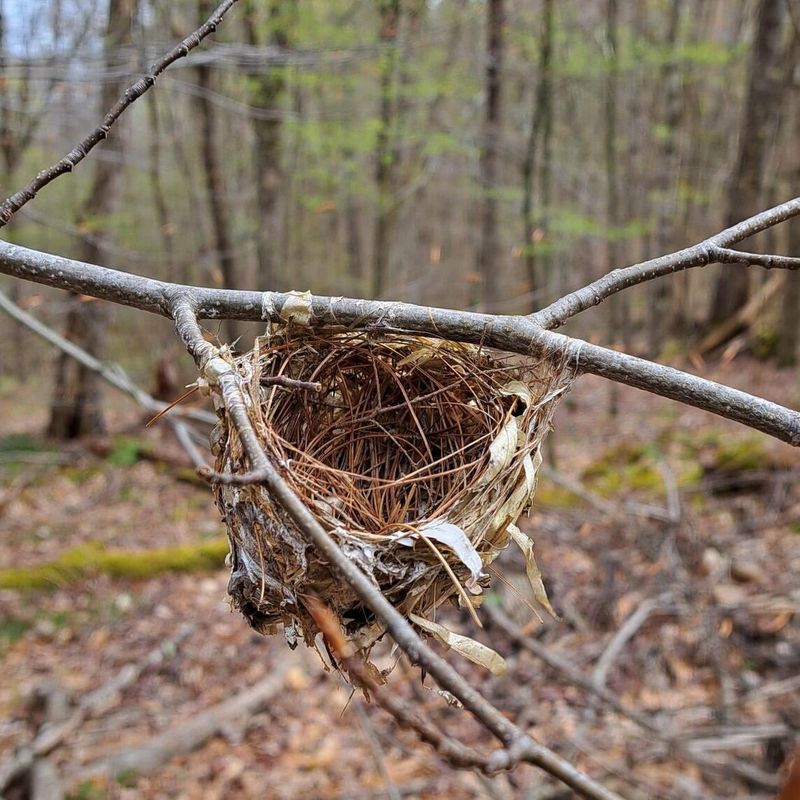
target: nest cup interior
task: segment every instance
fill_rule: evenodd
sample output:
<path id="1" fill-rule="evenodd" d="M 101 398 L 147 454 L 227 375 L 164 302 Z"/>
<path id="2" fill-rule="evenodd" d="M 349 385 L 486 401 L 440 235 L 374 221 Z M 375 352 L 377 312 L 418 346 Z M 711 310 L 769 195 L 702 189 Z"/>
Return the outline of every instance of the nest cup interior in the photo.
<path id="1" fill-rule="evenodd" d="M 273 386 L 262 404 L 273 435 L 273 449 L 291 465 L 292 481 L 314 508 L 333 517 L 350 530 L 387 535 L 427 517 L 443 515 L 482 468 L 490 444 L 509 409 L 518 398 L 499 396 L 497 388 L 508 380 L 508 369 L 464 346 L 421 339 L 403 338 L 369 340 L 356 334 L 301 343 L 287 342 L 271 351 L 262 361 L 262 372 L 320 384 L 320 390 L 301 394 Z"/>
<path id="2" fill-rule="evenodd" d="M 295 332 L 290 328 L 271 332 L 236 362 L 249 415 L 264 446 L 287 482 L 327 530 L 402 612 L 424 615 L 450 597 L 467 598 L 464 589 L 471 576 L 462 553 L 423 537 L 408 541 L 426 525 L 443 520 L 459 530 L 481 564 L 487 564 L 508 541 L 505 530 L 528 502 L 533 489 L 531 459 L 549 423 L 550 403 L 541 401 L 564 374 L 543 362 L 538 379 L 517 360 L 472 346 L 406 335 L 373 335 L 355 332 Z M 368 609 L 328 568 L 262 486 L 219 486 L 214 490 L 231 538 L 232 574 L 228 591 L 255 629 L 271 633 L 280 622 L 291 644 L 301 635 L 310 645 L 317 630 L 302 601 L 306 595 L 321 595 L 340 620 L 348 637 L 366 647 L 383 632 Z M 223 419 L 216 438 L 217 470 L 243 473 L 248 467 L 236 435 Z M 505 436 L 511 442 L 498 469 L 496 447 Z M 473 580 L 472 592 L 480 594 L 480 584 Z"/>

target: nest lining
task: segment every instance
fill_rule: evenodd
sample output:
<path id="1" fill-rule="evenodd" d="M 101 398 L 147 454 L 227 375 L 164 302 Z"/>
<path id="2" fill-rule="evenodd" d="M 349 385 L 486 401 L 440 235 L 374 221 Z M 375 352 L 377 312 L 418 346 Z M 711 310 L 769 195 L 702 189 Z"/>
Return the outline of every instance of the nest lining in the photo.
<path id="1" fill-rule="evenodd" d="M 572 379 L 563 366 L 547 360 L 533 364 L 473 346 L 415 336 L 342 332 L 313 332 L 292 326 L 271 331 L 235 363 L 248 414 L 261 442 L 287 482 L 343 549 L 404 615 L 425 619 L 444 601 L 455 598 L 463 605 L 477 606 L 489 579 L 483 570 L 507 544 L 515 521 L 532 499 L 541 443 L 556 405 Z M 304 596 L 320 595 L 339 619 L 347 636 L 359 648 L 368 649 L 385 630 L 347 585 L 338 578 L 262 486 L 217 485 L 215 495 L 230 535 L 232 569 L 228 592 L 255 630 L 272 634 L 281 623 L 292 647 L 301 637 L 311 646 L 318 631 L 302 600 Z M 249 468 L 237 435 L 223 415 L 211 441 L 218 471 L 241 473 Z M 276 377 L 317 385 L 315 389 L 288 389 L 270 381 Z"/>

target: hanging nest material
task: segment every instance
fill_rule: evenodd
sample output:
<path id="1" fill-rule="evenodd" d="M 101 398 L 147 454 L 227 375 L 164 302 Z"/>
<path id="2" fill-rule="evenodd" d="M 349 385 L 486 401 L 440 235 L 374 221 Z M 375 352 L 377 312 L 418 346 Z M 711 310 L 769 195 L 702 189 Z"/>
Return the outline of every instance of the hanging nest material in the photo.
<path id="1" fill-rule="evenodd" d="M 490 580 L 485 570 L 512 538 L 525 552 L 531 581 L 541 602 L 548 603 L 532 556 L 532 542 L 513 525 L 531 501 L 540 460 L 539 449 L 558 401 L 572 380 L 565 367 L 545 359 L 535 364 L 473 346 L 415 336 L 342 332 L 316 332 L 291 326 L 272 330 L 235 362 L 250 419 L 265 449 L 287 482 L 351 559 L 356 562 L 397 609 L 421 628 L 446 640 L 447 631 L 429 620 L 436 607 L 451 599 L 473 612 Z M 292 647 L 301 637 L 311 646 L 318 630 L 302 599 L 312 594 L 323 598 L 356 648 L 365 651 L 385 632 L 382 624 L 334 572 L 262 486 L 216 485 L 216 501 L 228 528 L 231 550 L 230 596 L 255 630 L 272 634 L 281 624 Z M 224 416 L 211 439 L 218 472 L 241 473 L 249 469 L 237 434 Z"/>

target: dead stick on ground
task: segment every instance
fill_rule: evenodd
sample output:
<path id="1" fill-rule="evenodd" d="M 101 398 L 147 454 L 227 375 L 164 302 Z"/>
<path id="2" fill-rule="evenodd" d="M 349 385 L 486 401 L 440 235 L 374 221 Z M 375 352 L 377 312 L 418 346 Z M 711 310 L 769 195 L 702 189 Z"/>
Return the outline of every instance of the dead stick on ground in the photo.
<path id="1" fill-rule="evenodd" d="M 56 749 L 90 717 L 99 715 L 108 709 L 124 690 L 134 685 L 146 671 L 162 664 L 176 653 L 180 644 L 195 630 L 193 625 L 185 624 L 175 636 L 160 644 L 146 655 L 142 660 L 125 665 L 107 682 L 94 691 L 85 695 L 67 718 L 59 722 L 43 726 L 32 743 L 20 749 L 14 757 L 0 767 L 0 797 L 10 784 L 33 767 L 36 760 L 46 756 Z"/>
<path id="2" fill-rule="evenodd" d="M 522 635 L 512 621 L 498 608 L 488 605 L 483 609 L 490 620 L 527 651 L 547 664 L 562 679 L 594 695 L 615 711 L 633 722 L 675 751 L 677 755 L 695 763 L 706 770 L 728 774 L 732 772 L 742 779 L 766 789 L 772 790 L 778 786 L 777 778 L 738 759 L 726 759 L 723 763 L 687 745 L 692 736 L 691 731 L 684 735 L 670 730 L 670 726 L 662 721 L 648 716 L 629 707 L 604 686 L 598 686 L 567 660 L 549 650 L 542 644 L 529 636 Z M 790 679 L 781 685 L 775 684 L 773 690 L 778 694 L 794 689 L 794 679 Z"/>
<path id="3" fill-rule="evenodd" d="M 282 654 L 280 663 L 271 667 L 269 675 L 251 687 L 244 690 L 227 700 L 198 713 L 136 746 L 120 748 L 93 762 L 72 772 L 69 776 L 69 784 L 74 785 L 93 778 L 111 778 L 122 773 L 152 774 L 173 758 L 193 752 L 222 730 L 231 722 L 240 722 L 264 708 L 284 688 L 288 671 L 298 663 L 298 658 L 291 654 Z"/>
<path id="4" fill-rule="evenodd" d="M 609 669 L 627 643 L 645 623 L 651 614 L 663 604 L 665 598 L 651 599 L 643 601 L 635 611 L 626 620 L 611 640 L 597 662 L 591 678 L 593 684 L 598 687 L 604 687 Z"/>
<path id="5" fill-rule="evenodd" d="M 542 644 L 529 636 L 522 635 L 504 612 L 488 603 L 483 610 L 490 620 L 521 646 L 541 660 L 568 682 L 598 697 L 609 706 L 644 729 L 659 736 L 663 733 L 664 726 L 625 705 L 618 697 L 604 686 L 596 685 L 569 661 L 552 652 Z"/>
<path id="6" fill-rule="evenodd" d="M 385 785 L 386 793 L 391 800 L 401 800 L 401 796 L 386 767 L 384 752 L 375 730 L 360 698 L 354 696 L 352 706 L 377 769 Z"/>

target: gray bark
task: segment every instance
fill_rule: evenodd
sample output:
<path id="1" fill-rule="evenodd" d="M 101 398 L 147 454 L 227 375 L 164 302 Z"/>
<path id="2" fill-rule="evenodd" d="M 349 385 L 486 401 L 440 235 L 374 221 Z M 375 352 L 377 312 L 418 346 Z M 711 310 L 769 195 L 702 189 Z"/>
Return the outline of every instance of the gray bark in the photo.
<path id="1" fill-rule="evenodd" d="M 784 85 L 782 66 L 785 0 L 759 0 L 755 36 L 749 69 L 748 86 L 740 130 L 739 152 L 730 181 L 726 224 L 731 225 L 755 213 L 760 205 L 765 166 L 772 135 L 781 107 L 781 96 Z M 715 325 L 725 321 L 746 303 L 749 295 L 749 274 L 745 271 L 730 273 L 724 270 L 717 279 L 713 300 L 709 313 L 709 324 Z"/>
<path id="2" fill-rule="evenodd" d="M 400 19 L 400 0 L 383 0 L 380 4 L 380 41 L 388 47 L 381 59 L 379 128 L 376 145 L 375 183 L 378 199 L 373 235 L 372 296 L 378 298 L 382 295 L 386 285 L 390 253 L 390 240 L 396 214 L 396 204 L 393 195 L 396 156 L 392 141 L 392 136 L 396 113 L 394 93 L 398 56 L 397 36 Z"/>
<path id="3" fill-rule="evenodd" d="M 53 394 L 47 431 L 48 435 L 60 439 L 70 439 L 103 432 L 105 428 L 102 404 L 102 390 L 97 374 L 62 353 L 57 362 Z M 103 219 L 114 211 L 119 191 L 120 169 L 114 161 L 103 160 L 96 163 L 90 192 L 79 215 L 79 220 L 86 220 L 92 227 L 91 234 L 84 239 L 81 251 L 82 258 L 91 263 L 105 263 L 110 259 L 98 235 Z M 70 297 L 65 336 L 95 358 L 102 359 L 105 347 L 106 311 L 100 304 L 74 294 Z M 138 0 L 110 0 L 104 46 L 106 65 L 113 66 L 120 47 L 131 44 L 133 27 L 138 10 Z M 100 98 L 101 110 L 112 106 L 124 89 L 124 81 L 120 78 L 105 82 Z M 107 149 L 121 154 L 124 146 L 121 131 L 106 143 Z"/>
<path id="4" fill-rule="evenodd" d="M 505 0 L 489 0 L 487 23 L 487 60 L 485 74 L 485 109 L 483 122 L 480 161 L 480 183 L 483 195 L 480 219 L 480 239 L 476 265 L 480 283 L 480 294 L 477 306 L 483 310 L 493 310 L 499 299 L 499 277 L 501 265 L 498 225 L 498 203 L 496 195 L 498 181 L 499 151 L 502 126 L 502 87 L 504 46 Z"/>

